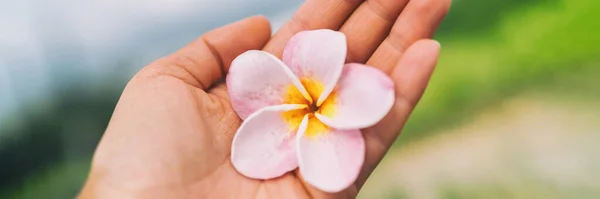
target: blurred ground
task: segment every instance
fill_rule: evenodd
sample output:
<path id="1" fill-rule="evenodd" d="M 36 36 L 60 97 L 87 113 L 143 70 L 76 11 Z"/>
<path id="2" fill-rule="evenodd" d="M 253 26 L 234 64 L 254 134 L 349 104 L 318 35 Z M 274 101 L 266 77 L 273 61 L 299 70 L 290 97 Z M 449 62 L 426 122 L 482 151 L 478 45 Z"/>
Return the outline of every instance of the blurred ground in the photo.
<path id="1" fill-rule="evenodd" d="M 548 199 L 577 198 L 598 198 L 600 194 L 600 185 L 597 180 L 600 176 L 600 161 L 598 157 L 600 134 L 600 111 L 597 100 L 561 99 L 546 95 L 523 96 L 508 100 L 498 107 L 478 113 L 476 118 L 462 126 L 441 131 L 436 136 L 405 146 L 400 150 L 392 152 L 381 164 L 367 183 L 361 193 L 360 198 L 417 198 L 421 199 L 438 198 L 499 198 L 544 198 Z"/>

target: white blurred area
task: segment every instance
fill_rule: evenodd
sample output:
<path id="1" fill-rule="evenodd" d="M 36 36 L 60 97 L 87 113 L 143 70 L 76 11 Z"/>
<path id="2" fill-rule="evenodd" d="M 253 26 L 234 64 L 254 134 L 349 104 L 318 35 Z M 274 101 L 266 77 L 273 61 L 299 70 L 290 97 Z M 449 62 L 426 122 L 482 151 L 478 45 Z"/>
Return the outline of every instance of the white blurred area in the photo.
<path id="1" fill-rule="evenodd" d="M 600 138 L 600 122 L 599 107 L 594 106 L 596 101 L 576 99 L 551 100 L 551 95 L 537 94 L 520 96 L 506 101 L 499 106 L 478 112 L 475 118 L 460 126 L 442 130 L 436 135 L 422 141 L 408 144 L 403 149 L 390 152 L 361 190 L 359 198 L 410 198 L 427 199 L 450 198 L 539 198 L 552 199 L 575 198 L 599 198 L 600 190 L 598 166 L 600 162 L 597 153 L 600 149 L 597 142 Z"/>
<path id="2" fill-rule="evenodd" d="M 49 103 L 44 99 L 66 86 L 76 84 L 94 87 L 114 87 L 114 79 L 126 79 L 146 64 L 156 59 L 176 50 L 208 30 L 254 15 L 265 15 L 271 20 L 274 31 L 284 23 L 302 2 L 301 0 L 257 0 L 253 1 L 237 0 L 93 0 L 86 1 L 74 0 L 54 0 L 50 1 L 28 0 L 0 0 L 0 119 L 10 114 L 14 120 L 16 112 L 32 103 L 40 108 Z"/>

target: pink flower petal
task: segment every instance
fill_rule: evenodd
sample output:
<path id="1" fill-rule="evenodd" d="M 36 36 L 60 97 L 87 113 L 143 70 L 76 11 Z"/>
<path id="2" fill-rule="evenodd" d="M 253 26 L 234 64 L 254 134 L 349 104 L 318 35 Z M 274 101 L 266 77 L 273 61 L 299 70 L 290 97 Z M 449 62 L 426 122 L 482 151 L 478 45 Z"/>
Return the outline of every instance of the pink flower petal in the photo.
<path id="1" fill-rule="evenodd" d="M 233 107 L 236 112 L 242 119 L 246 119 L 252 113 L 264 107 L 284 104 L 286 94 L 289 93 L 289 87 L 293 85 L 300 91 L 301 95 L 308 96 L 308 94 L 297 77 L 293 73 L 289 68 L 284 65 L 281 61 L 272 55 L 262 51 L 252 50 L 244 53 L 237 57 L 232 63 L 226 79 L 229 97 Z"/>
<path id="2" fill-rule="evenodd" d="M 295 145 L 296 129 L 291 129 L 288 122 L 284 121 L 283 113 L 287 111 L 305 108 L 307 106 L 287 104 L 283 105 L 266 107 L 250 115 L 243 123 L 236 133 L 232 142 L 231 159 L 233 166 L 243 175 L 251 178 L 260 179 L 268 179 L 280 176 L 297 167 L 297 159 Z"/>
<path id="3" fill-rule="evenodd" d="M 338 192 L 348 187 L 354 183 L 361 169 L 364 160 L 365 150 L 364 138 L 359 130 L 339 130 L 331 129 L 331 131 L 317 137 L 313 137 L 301 135 L 297 136 L 297 146 L 298 160 L 300 172 L 306 182 L 323 191 L 330 192 Z"/>
<path id="4" fill-rule="evenodd" d="M 315 80 L 324 85 L 324 87 L 318 97 L 317 102 L 319 106 L 322 103 L 332 90 L 340 77 L 345 60 L 347 48 L 345 35 L 340 32 L 323 29 L 321 30 L 303 31 L 292 37 L 286 46 L 283 56 L 283 60 L 301 80 L 307 78 Z"/>
<path id="5" fill-rule="evenodd" d="M 342 75 L 334 93 L 321 107 L 319 112 L 314 115 L 327 125 L 339 129 L 359 129 L 368 127 L 375 124 L 385 117 L 392 107 L 395 100 L 394 84 L 392 80 L 385 74 L 378 69 L 360 64 L 346 64 Z"/>

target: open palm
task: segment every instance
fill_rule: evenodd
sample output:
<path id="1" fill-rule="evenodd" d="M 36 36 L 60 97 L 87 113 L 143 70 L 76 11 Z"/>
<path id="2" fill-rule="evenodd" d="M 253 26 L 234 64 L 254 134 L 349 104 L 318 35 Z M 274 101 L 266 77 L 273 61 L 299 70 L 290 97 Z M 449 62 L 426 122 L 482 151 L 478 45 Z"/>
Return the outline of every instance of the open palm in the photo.
<path id="1" fill-rule="evenodd" d="M 90 174 L 79 198 L 345 198 L 354 198 L 369 175 L 375 168 L 396 138 L 424 90 L 435 66 L 439 50 L 439 44 L 429 39 L 449 9 L 450 0 L 376 0 L 370 1 L 348 0 L 308 0 L 298 11 L 291 20 L 272 37 L 268 21 L 262 17 L 254 17 L 211 31 L 177 52 L 145 67 L 129 82 L 122 95 L 107 129 L 95 153 Z M 379 68 L 391 76 L 396 85 L 396 102 L 389 114 L 378 125 L 362 130 L 366 144 L 366 157 L 360 176 L 354 185 L 341 192 L 333 194 L 322 192 L 305 183 L 297 171 L 271 180 L 252 180 L 241 175 L 233 168 L 229 157 L 233 136 L 242 122 L 230 105 L 223 80 L 231 62 L 238 55 L 250 49 L 261 49 L 280 57 L 287 41 L 298 31 L 323 28 L 337 30 L 346 34 L 348 46 L 347 62 L 358 62 Z"/>

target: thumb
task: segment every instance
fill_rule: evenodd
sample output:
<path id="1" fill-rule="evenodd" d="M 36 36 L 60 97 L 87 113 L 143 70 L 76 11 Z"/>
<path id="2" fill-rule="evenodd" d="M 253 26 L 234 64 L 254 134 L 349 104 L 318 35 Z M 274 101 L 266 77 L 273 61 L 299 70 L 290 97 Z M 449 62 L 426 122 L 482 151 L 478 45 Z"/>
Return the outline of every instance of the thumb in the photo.
<path id="1" fill-rule="evenodd" d="M 223 77 L 235 57 L 248 50 L 261 49 L 270 38 L 271 32 L 269 21 L 264 16 L 254 16 L 242 20 L 213 30 L 206 33 L 188 45 L 174 53 L 160 60 L 159 67 L 169 67 L 185 73 L 184 77 L 177 75 L 183 80 L 190 84 L 206 90 Z"/>

